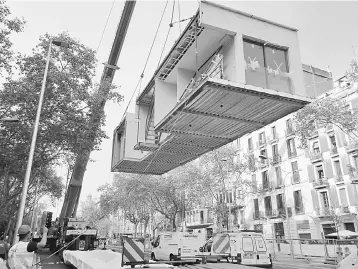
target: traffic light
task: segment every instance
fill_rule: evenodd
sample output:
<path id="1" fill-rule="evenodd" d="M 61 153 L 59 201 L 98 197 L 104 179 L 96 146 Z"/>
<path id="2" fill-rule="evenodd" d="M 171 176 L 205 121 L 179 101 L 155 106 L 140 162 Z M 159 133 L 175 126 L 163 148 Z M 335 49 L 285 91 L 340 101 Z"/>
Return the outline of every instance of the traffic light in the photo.
<path id="1" fill-rule="evenodd" d="M 52 227 L 51 226 L 52 220 L 52 212 L 46 211 L 44 211 L 42 215 L 41 227 L 46 226 L 48 228 Z"/>

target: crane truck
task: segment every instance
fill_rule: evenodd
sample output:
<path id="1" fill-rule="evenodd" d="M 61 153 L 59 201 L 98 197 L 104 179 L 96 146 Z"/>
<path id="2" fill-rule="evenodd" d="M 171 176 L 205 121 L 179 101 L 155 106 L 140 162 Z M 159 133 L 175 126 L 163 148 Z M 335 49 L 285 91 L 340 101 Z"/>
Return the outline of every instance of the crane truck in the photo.
<path id="1" fill-rule="evenodd" d="M 96 248 L 97 237 L 97 231 L 86 226 L 85 220 L 76 217 L 76 214 L 82 186 L 82 177 L 78 175 L 78 171 L 74 171 L 71 176 L 67 189 L 61 213 L 56 225 L 52 229 L 52 233 L 47 242 L 52 252 L 61 249 L 65 244 L 77 239 L 66 249 L 73 250 L 90 250 Z M 116 70 L 118 70 L 117 64 L 126 36 L 129 24 L 135 7 L 136 1 L 130 1 L 126 0 L 120 19 L 107 63 L 104 63 L 104 69 L 101 78 L 100 83 L 112 83 Z M 49 228 L 51 221 L 48 212 L 44 212 L 46 225 Z M 104 100 L 100 105 L 104 109 L 105 101 L 105 97 Z M 82 167 L 82 173 L 84 173 L 86 166 Z M 62 256 L 62 252 L 60 251 L 60 257 Z"/>

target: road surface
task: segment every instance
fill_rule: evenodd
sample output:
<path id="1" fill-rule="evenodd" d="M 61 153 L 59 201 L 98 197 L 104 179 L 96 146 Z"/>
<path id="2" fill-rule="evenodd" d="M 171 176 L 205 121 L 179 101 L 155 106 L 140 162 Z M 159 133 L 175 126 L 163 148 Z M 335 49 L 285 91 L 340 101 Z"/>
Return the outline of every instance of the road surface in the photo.
<path id="1" fill-rule="evenodd" d="M 42 269 L 68 269 L 71 267 L 66 266 L 60 259 L 58 255 L 55 255 L 47 259 L 45 259 L 51 255 L 50 251 L 45 249 L 46 250 L 41 251 L 40 256 L 40 258 L 42 262 Z"/>

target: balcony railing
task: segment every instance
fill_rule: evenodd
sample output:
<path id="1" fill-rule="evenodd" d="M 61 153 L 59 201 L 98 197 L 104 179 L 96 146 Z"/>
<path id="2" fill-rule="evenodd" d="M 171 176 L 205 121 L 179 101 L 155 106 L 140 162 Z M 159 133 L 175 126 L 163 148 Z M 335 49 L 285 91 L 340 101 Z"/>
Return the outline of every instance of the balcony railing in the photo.
<path id="1" fill-rule="evenodd" d="M 253 219 L 258 220 L 256 219 L 260 219 L 264 217 L 264 215 L 262 211 L 254 211 L 253 215 Z"/>
<path id="2" fill-rule="evenodd" d="M 280 163 L 282 158 L 281 159 L 281 155 L 279 154 L 274 154 L 272 158 L 271 165 L 275 165 Z"/>
<path id="3" fill-rule="evenodd" d="M 324 188 L 329 186 L 329 183 L 327 178 L 318 178 L 320 179 L 316 179 L 313 183 L 313 186 L 316 188 Z"/>
<path id="4" fill-rule="evenodd" d="M 318 162 L 323 160 L 323 157 L 321 152 L 313 152 L 310 154 L 310 158 L 311 162 Z"/>
<path id="5" fill-rule="evenodd" d="M 318 134 L 318 130 L 312 130 L 314 131 L 310 132 L 308 137 L 311 139 L 317 137 L 318 137 L 319 133 Z"/>
<path id="6" fill-rule="evenodd" d="M 274 186 L 275 189 L 279 189 L 284 187 L 284 185 L 282 177 L 281 178 L 277 178 L 275 183 Z"/>
<path id="7" fill-rule="evenodd" d="M 324 217 L 331 216 L 333 212 L 332 211 L 329 207 L 322 207 L 317 209 L 317 213 L 319 217 Z"/>
<path id="8" fill-rule="evenodd" d="M 299 183 L 300 183 L 300 178 L 299 171 L 294 171 L 292 175 L 292 183 L 296 184 Z"/>
<path id="9" fill-rule="evenodd" d="M 279 209 L 274 209 L 273 208 L 272 213 L 271 215 L 267 215 L 267 217 L 272 218 L 285 218 L 286 216 L 286 212 L 284 208 L 277 208 Z"/>
<path id="10" fill-rule="evenodd" d="M 293 127 L 289 127 L 291 128 L 286 128 L 285 133 L 286 137 L 292 136 L 295 135 L 295 131 Z"/>
<path id="11" fill-rule="evenodd" d="M 213 55 L 211 59 L 209 59 L 205 65 L 199 71 L 199 76 L 196 75 L 196 73 L 187 86 L 182 95 L 180 98 L 180 100 L 184 98 L 189 95 L 192 91 L 194 89 L 203 81 L 208 78 L 214 78 L 216 77 L 221 78 L 223 74 L 223 55 L 218 53 L 218 54 Z"/>
<path id="12" fill-rule="evenodd" d="M 275 134 L 268 138 L 268 143 L 271 144 L 278 142 L 279 138 L 277 133 L 275 133 Z"/>
<path id="13" fill-rule="evenodd" d="M 347 152 L 348 153 L 355 152 L 353 151 L 358 151 L 358 142 L 354 141 L 352 141 L 347 144 L 346 142 L 345 148 Z"/>
<path id="14" fill-rule="evenodd" d="M 263 147 L 267 145 L 266 138 L 267 137 L 264 137 L 257 142 L 257 147 Z"/>
<path id="15" fill-rule="evenodd" d="M 265 208 L 265 211 L 266 217 L 270 217 L 269 218 L 274 216 L 274 209 L 273 211 L 271 207 L 268 208 Z"/>
<path id="16" fill-rule="evenodd" d="M 261 192 L 265 192 L 273 189 L 274 186 L 273 186 L 272 182 L 266 181 L 260 186 L 259 185 L 258 191 Z"/>
<path id="17" fill-rule="evenodd" d="M 340 212 L 343 214 L 347 214 L 351 213 L 349 207 L 350 206 L 341 206 L 340 208 Z"/>
<path id="18" fill-rule="evenodd" d="M 336 175 L 335 177 L 335 181 L 336 183 L 340 183 L 344 182 L 343 175 Z"/>
<path id="19" fill-rule="evenodd" d="M 352 183 L 358 183 L 358 172 L 355 170 L 349 170 L 349 175 Z"/>
<path id="20" fill-rule="evenodd" d="M 334 156 L 338 155 L 338 148 L 336 147 L 332 147 L 330 150 L 330 155 L 333 156 Z"/>
<path id="21" fill-rule="evenodd" d="M 266 159 L 261 159 L 258 163 L 258 167 L 261 169 L 268 167 L 268 160 Z"/>
<path id="22" fill-rule="evenodd" d="M 291 158 L 297 157 L 297 151 L 295 150 L 291 150 L 293 151 L 288 151 L 288 157 Z"/>
<path id="23" fill-rule="evenodd" d="M 326 129 L 327 133 L 329 131 L 332 131 L 334 129 L 333 124 L 327 124 Z"/>

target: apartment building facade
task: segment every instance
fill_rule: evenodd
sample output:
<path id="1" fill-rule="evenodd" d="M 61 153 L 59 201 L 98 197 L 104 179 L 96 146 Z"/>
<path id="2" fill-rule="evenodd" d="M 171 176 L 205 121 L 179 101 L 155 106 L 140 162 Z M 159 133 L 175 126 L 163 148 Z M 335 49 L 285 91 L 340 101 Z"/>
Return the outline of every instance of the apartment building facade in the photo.
<path id="1" fill-rule="evenodd" d="M 354 139 L 335 126 L 327 126 L 327 128 L 319 128 L 309 139 L 307 148 L 303 149 L 299 148 L 298 141 L 293 123 L 294 113 L 241 138 L 238 143 L 241 153 L 249 159 L 250 173 L 252 184 L 250 192 L 245 201 L 245 207 L 241 209 L 240 222 L 249 228 L 262 230 L 269 237 L 317 239 L 335 231 L 345 229 L 358 232 L 357 214 L 358 198 L 357 192 L 358 144 Z M 342 85 L 345 79 L 340 79 L 336 88 L 326 94 L 346 99 L 351 108 L 358 106 L 358 100 L 357 85 Z"/>

